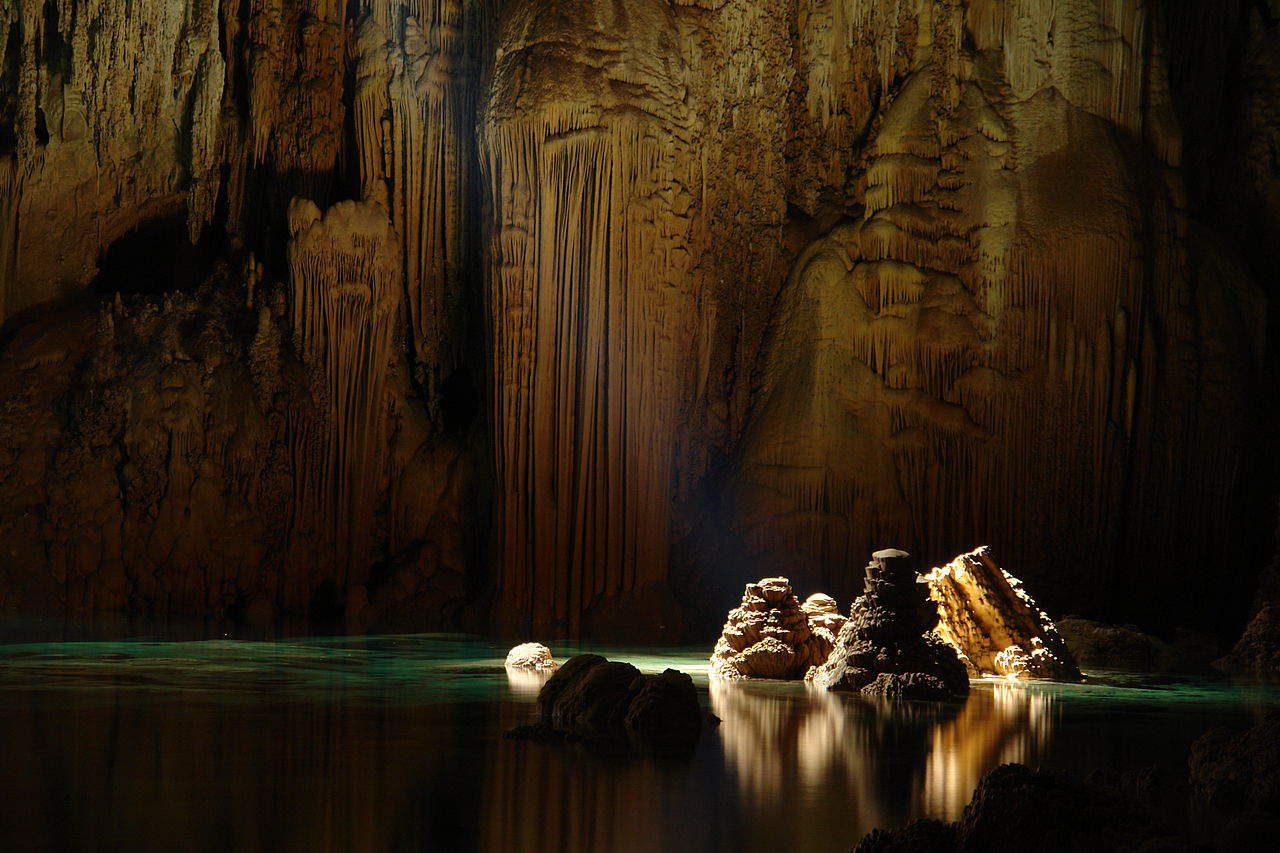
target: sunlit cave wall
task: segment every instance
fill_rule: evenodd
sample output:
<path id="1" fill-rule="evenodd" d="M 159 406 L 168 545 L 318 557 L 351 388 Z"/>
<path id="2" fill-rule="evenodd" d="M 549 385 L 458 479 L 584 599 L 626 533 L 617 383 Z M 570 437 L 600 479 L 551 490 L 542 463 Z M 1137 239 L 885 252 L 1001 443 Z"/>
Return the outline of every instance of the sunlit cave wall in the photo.
<path id="1" fill-rule="evenodd" d="M 775 573 L 849 600 L 872 548 L 897 544 L 930 565 L 988 543 L 1049 609 L 1137 623 L 1151 630 L 1239 628 L 1274 529 L 1272 302 L 1277 226 L 1277 4 L 1116 0 L 506 0 L 185 0 L 153 10 L 101 0 L 0 0 L 0 536 L 0 607 L 79 612 L 104 609 L 270 619 L 294 614 L 343 618 L 351 625 L 464 626 L 591 634 L 708 628 L 749 579 Z"/>

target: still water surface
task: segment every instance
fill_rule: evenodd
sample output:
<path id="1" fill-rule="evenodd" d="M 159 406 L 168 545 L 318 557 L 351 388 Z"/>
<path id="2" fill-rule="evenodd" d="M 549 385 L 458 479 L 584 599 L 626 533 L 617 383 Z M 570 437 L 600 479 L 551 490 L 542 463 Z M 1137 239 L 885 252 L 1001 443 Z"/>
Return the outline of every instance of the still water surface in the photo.
<path id="1" fill-rule="evenodd" d="M 1212 724 L 1245 725 L 1280 696 L 1275 690 L 1203 678 L 1150 680 L 1110 672 L 1081 685 L 979 682 L 963 704 L 887 703 L 809 691 L 797 683 L 707 684 L 706 650 L 588 646 L 651 672 L 672 666 L 692 674 L 708 707 L 723 720 L 686 760 L 598 756 L 582 748 L 503 740 L 502 731 L 533 720 L 538 678 L 510 678 L 500 665 L 509 644 L 460 634 L 245 640 L 27 642 L 8 634 L 0 645 L 0 846 L 7 850 L 517 850 L 521 851 L 846 850 L 868 830 L 923 816 L 956 818 L 981 774 L 1008 760 L 1073 772 L 1158 765 L 1184 774 L 1188 744 Z M 582 646 L 554 645 L 560 659 Z"/>

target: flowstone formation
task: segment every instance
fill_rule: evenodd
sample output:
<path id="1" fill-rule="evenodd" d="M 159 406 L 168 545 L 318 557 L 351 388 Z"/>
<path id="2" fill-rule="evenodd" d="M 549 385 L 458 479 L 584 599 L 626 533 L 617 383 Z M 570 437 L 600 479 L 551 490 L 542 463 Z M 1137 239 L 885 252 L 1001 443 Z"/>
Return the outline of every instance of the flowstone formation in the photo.
<path id="1" fill-rule="evenodd" d="M 835 600 L 823 594 L 815 594 L 800 605 L 787 578 L 767 578 L 746 585 L 741 604 L 730 612 L 711 657 L 710 676 L 724 679 L 760 678 L 773 679 L 800 679 L 812 667 L 825 661 L 833 648 L 836 633 L 846 620 L 837 611 Z"/>
<path id="2" fill-rule="evenodd" d="M 968 695 L 968 675 L 955 650 L 933 632 L 939 616 L 907 553 L 893 548 L 875 552 L 866 569 L 864 592 L 852 605 L 850 618 L 837 635 L 835 646 L 826 662 L 810 671 L 805 678 L 816 687 L 906 699 L 952 699 Z"/>
<path id="3" fill-rule="evenodd" d="M 1255 517 L 1268 498 L 1274 408 L 1265 303 L 1279 241 L 1276 0 L 626 0 L 182 0 L 153 4 L 76 0 L 6 0 L 0 6 L 0 390 L 7 407 L 0 447 L 0 600 L 69 612 L 101 608 L 198 614 L 335 612 L 484 623 L 546 635 L 704 631 L 710 602 L 738 592 L 724 565 L 852 599 L 866 542 L 902 541 L 931 566 L 951 557 L 944 543 L 994 536 L 1048 608 L 1167 633 L 1180 626 L 1236 630 L 1265 539 Z M 377 254 L 368 349 L 319 344 L 330 250 L 338 268 L 366 250 Z M 383 209 L 373 230 L 352 221 L 362 246 L 324 225 L 315 243 L 291 248 L 290 204 L 304 197 L 327 217 L 346 203 Z M 120 292 L 119 341 L 96 344 L 84 332 Z M 144 333 L 165 305 L 183 306 L 177 346 Z M 188 347 L 201 329 L 224 350 Z"/>
<path id="4" fill-rule="evenodd" d="M 981 547 L 929 572 L 925 577 L 932 599 L 936 602 L 939 618 L 935 633 L 956 649 L 971 675 L 998 675 L 1013 678 L 1025 677 L 1078 682 L 1083 678 L 1070 652 L 1049 616 L 1041 610 L 1019 580 L 997 565 L 988 547 Z"/>

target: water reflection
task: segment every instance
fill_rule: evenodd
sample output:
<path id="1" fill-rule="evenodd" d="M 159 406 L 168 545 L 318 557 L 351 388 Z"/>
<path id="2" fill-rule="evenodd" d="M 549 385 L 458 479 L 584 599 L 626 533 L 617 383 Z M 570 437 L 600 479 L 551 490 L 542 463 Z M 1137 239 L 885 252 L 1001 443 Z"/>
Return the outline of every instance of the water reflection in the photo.
<path id="1" fill-rule="evenodd" d="M 1015 762 L 1036 766 L 1048 751 L 1053 730 L 1055 704 L 1053 695 L 1015 682 L 1001 681 L 978 686 L 956 717 L 933 730 L 926 763 L 919 810 L 927 813 L 957 817 L 968 802 L 979 778 L 992 768 L 1004 763 Z"/>
<path id="2" fill-rule="evenodd" d="M 1122 769 L 1162 763 L 1183 773 L 1189 742 L 1212 725 L 1249 723 L 1251 702 L 1276 703 L 1275 693 L 1254 694 L 1227 684 L 1184 681 L 1062 685 L 980 682 L 965 704 L 901 703 L 807 690 L 797 683 L 710 684 L 708 702 L 722 721 L 689 757 L 673 761 L 594 753 L 574 744 L 550 745 L 502 739 L 503 730 L 533 721 L 541 675 L 502 669 L 506 645 L 474 638 L 423 635 L 260 642 L 90 642 L 0 645 L 0 833 L 6 849 L 200 849 L 625 851 L 731 849 L 737 851 L 848 850 L 866 831 L 920 817 L 955 818 L 983 773 L 1005 761 L 1018 761 L 1084 775 L 1100 766 Z M 656 672 L 668 666 L 693 672 L 700 689 L 706 682 L 703 650 L 609 649 L 608 655 Z"/>
<path id="3" fill-rule="evenodd" d="M 535 699 L 543 686 L 553 673 L 512 667 L 504 667 L 509 687 L 513 695 L 524 698 Z"/>
<path id="4" fill-rule="evenodd" d="M 727 765 L 732 769 L 742 807 L 755 811 L 777 811 L 777 821 L 804 823 L 810 827 L 832 821 L 829 792 L 840 789 L 845 797 L 831 830 L 855 820 L 859 825 L 882 826 L 901 821 L 906 814 L 953 818 L 958 816 L 978 779 L 993 767 L 1008 760 L 1035 763 L 1050 745 L 1053 697 L 1010 684 L 979 685 L 964 704 L 897 702 L 811 690 L 800 694 L 790 685 L 710 682 L 711 709 L 724 720 L 720 730 Z"/>

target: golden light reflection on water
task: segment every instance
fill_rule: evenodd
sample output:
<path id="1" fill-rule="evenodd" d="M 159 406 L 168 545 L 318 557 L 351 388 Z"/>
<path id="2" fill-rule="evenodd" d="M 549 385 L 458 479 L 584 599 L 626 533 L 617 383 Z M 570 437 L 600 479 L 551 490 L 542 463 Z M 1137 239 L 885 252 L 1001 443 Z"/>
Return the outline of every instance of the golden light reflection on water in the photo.
<path id="1" fill-rule="evenodd" d="M 727 766 L 732 770 L 742 807 L 760 811 L 785 803 L 797 822 L 830 820 L 830 792 L 834 787 L 846 791 L 847 812 L 839 817 L 847 826 L 853 814 L 862 825 L 891 825 L 907 812 L 955 819 L 968 801 L 978 779 L 996 765 L 1009 761 L 1034 762 L 1049 744 L 1053 706 L 1052 697 L 1015 684 L 980 684 L 963 705 L 888 701 L 811 690 L 800 696 L 786 685 L 711 682 L 711 708 L 723 721 L 720 730 Z"/>
<path id="2" fill-rule="evenodd" d="M 956 718 L 934 728 L 926 761 L 920 806 L 927 813 L 956 818 L 968 802 L 979 779 L 992 768 L 1010 762 L 1033 764 L 1047 751 L 1053 728 L 1054 696 L 1036 691 L 1016 682 L 996 681 L 976 689 Z"/>
<path id="3" fill-rule="evenodd" d="M 724 722 L 708 730 L 694 755 L 676 759 L 597 754 L 579 744 L 549 744 L 503 739 L 502 732 L 536 718 L 534 699 L 546 676 L 502 669 L 503 649 L 465 639 L 427 637 L 254 643 L 237 642 L 70 644 L 0 649 L 0 803 L 0 838 L 27 837 L 37 849 L 172 849 L 173 838 L 195 838 L 238 850 L 316 850 L 459 849 L 542 851 L 794 850 L 847 851 L 868 831 L 920 817 L 956 818 L 983 773 L 1008 760 L 1085 775 L 1101 766 L 1147 766 L 1157 759 L 1184 762 L 1187 748 L 1208 726 L 1249 719 L 1250 692 L 1198 682 L 1059 685 L 983 680 L 963 704 L 909 703 L 811 691 L 796 683 L 711 683 L 702 697 Z M 702 691 L 706 655 L 609 648 L 608 655 L 656 673 L 669 665 L 692 673 Z"/>

